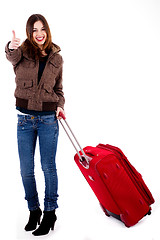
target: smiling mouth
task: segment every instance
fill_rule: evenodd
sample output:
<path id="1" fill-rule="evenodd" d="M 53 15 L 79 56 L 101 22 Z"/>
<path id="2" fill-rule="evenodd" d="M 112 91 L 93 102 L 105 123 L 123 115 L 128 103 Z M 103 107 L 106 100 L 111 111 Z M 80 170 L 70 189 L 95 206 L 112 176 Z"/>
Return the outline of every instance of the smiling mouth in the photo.
<path id="1" fill-rule="evenodd" d="M 44 37 L 38 37 L 35 39 L 39 42 L 43 41 L 44 39 Z"/>

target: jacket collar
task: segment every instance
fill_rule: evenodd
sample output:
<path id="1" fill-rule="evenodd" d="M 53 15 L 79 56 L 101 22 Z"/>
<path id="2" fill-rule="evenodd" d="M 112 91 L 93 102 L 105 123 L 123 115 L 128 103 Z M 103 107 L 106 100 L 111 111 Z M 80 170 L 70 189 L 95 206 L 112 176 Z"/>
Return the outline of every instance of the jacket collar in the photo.
<path id="1" fill-rule="evenodd" d="M 51 52 L 49 54 L 48 60 L 49 59 L 56 53 L 60 52 L 61 50 L 59 46 L 53 43 Z"/>
<path id="2" fill-rule="evenodd" d="M 60 47 L 54 43 L 52 43 L 52 48 L 50 53 L 49 54 L 48 59 L 49 59 L 55 54 L 61 51 Z M 24 51 L 23 56 L 29 60 L 34 61 L 34 59 L 29 56 L 28 55 L 26 51 L 25 53 Z"/>

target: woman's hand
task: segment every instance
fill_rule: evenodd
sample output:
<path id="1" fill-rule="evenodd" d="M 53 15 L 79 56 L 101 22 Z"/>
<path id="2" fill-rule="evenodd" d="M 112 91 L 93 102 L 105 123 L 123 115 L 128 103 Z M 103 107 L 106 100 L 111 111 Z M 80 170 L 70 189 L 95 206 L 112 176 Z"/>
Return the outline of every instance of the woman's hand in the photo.
<path id="1" fill-rule="evenodd" d="M 14 50 L 18 48 L 20 45 L 20 39 L 18 38 L 16 38 L 15 31 L 14 30 L 12 31 L 13 35 L 12 40 L 9 45 L 9 49 L 14 49 Z"/>
<path id="2" fill-rule="evenodd" d="M 56 115 L 57 119 L 62 119 L 62 117 L 60 116 L 59 115 L 61 111 L 62 113 L 65 117 L 65 112 L 64 111 L 61 107 L 57 107 Z"/>

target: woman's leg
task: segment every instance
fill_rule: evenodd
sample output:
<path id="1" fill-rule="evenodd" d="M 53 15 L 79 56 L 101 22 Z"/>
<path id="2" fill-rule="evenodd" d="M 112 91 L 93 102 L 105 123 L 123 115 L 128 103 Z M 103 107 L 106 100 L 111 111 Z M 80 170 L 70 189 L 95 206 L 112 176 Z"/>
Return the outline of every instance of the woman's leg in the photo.
<path id="1" fill-rule="evenodd" d="M 55 160 L 56 153 L 57 147 L 58 135 L 59 131 L 58 122 L 55 115 L 54 114 L 52 115 L 46 116 L 42 116 L 41 119 L 40 123 L 38 127 L 39 142 L 40 146 L 41 162 L 42 169 L 44 173 L 45 181 L 45 192 L 44 207 L 44 211 L 51 211 L 57 208 L 58 207 L 57 203 L 58 193 L 57 194 L 58 186 L 58 182 L 56 165 Z"/>
<path id="2" fill-rule="evenodd" d="M 18 115 L 17 136 L 18 144 L 18 148 L 20 161 L 20 165 L 22 180 L 25 192 L 25 198 L 27 201 L 29 210 L 32 211 L 38 209 L 39 205 L 38 195 L 36 187 L 36 184 L 34 172 L 34 157 L 36 142 L 37 137 L 37 133 L 35 129 L 34 130 L 33 122 L 28 119 L 27 116 L 22 115 Z"/>

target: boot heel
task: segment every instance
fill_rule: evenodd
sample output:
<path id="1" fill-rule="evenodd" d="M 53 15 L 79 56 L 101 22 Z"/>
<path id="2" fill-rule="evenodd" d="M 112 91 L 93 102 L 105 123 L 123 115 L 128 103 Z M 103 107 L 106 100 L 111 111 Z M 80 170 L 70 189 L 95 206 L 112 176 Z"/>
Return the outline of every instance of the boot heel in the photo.
<path id="1" fill-rule="evenodd" d="M 40 225 L 41 216 L 38 220 L 38 225 Z"/>
<path id="2" fill-rule="evenodd" d="M 54 221 L 51 226 L 51 230 L 54 230 L 56 219 L 57 221 L 57 219 L 56 215 Z"/>
<path id="3" fill-rule="evenodd" d="M 55 225 L 51 226 L 51 230 L 53 231 L 54 230 L 54 226 Z"/>

